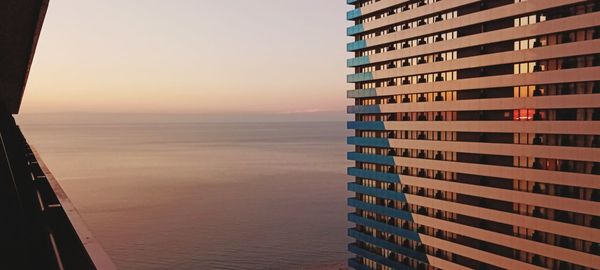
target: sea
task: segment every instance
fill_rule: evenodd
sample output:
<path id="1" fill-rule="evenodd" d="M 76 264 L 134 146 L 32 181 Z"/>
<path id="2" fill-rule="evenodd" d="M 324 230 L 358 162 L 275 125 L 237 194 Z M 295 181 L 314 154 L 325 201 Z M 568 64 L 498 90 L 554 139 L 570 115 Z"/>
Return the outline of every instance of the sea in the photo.
<path id="1" fill-rule="evenodd" d="M 176 117 L 138 117 L 130 119 L 116 115 L 98 118 L 46 117 L 27 115 L 18 117 L 18 122 L 30 144 L 37 149 L 76 207 L 91 231 L 120 269 L 343 269 L 348 256 L 347 245 L 350 240 L 346 235 L 348 229 L 346 198 L 351 195 L 345 190 L 349 178 L 345 173 L 349 164 L 345 157 L 349 147 L 345 142 L 348 132 L 343 121 L 239 121 L 216 122 L 194 121 L 192 116 L 178 122 Z"/>

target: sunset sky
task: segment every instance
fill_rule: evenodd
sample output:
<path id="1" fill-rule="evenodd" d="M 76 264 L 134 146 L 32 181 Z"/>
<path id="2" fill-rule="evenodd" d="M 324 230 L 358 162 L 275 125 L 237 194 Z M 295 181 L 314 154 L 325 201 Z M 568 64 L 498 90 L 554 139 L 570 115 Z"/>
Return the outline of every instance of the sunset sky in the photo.
<path id="1" fill-rule="evenodd" d="M 344 111 L 347 103 L 345 92 L 349 86 L 345 82 L 345 59 L 349 56 L 345 51 L 345 45 L 349 40 L 345 35 L 345 11 L 349 9 L 344 0 L 311 0 L 305 1 L 271 0 L 252 1 L 244 0 L 143 0 L 105 0 L 101 1 L 81 0 L 54 0 L 50 3 L 27 86 L 21 112 L 26 113 L 69 112 L 208 113 L 252 112 L 257 113 L 284 113 L 330 111 Z"/>

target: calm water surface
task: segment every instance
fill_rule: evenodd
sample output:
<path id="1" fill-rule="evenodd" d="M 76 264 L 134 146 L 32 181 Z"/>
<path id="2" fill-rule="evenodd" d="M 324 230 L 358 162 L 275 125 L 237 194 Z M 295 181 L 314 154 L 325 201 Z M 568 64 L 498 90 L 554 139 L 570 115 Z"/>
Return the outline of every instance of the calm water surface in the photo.
<path id="1" fill-rule="evenodd" d="M 345 175 L 346 131 L 344 122 L 264 123 L 193 123 L 101 121 L 97 123 L 45 121 L 30 117 L 21 117 L 20 122 L 27 138 L 37 148 L 80 212 L 89 227 L 119 267 L 125 269 L 318 269 L 323 265 L 345 262 L 346 257 L 346 199 L 345 184 L 349 179 Z"/>

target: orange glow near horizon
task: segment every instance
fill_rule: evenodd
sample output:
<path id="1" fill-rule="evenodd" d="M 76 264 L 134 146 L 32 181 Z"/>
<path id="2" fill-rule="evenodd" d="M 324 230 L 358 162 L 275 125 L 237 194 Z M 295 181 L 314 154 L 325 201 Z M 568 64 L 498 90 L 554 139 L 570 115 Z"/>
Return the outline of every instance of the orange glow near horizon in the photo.
<path id="1" fill-rule="evenodd" d="M 265 0 L 259 5 L 255 2 L 239 0 L 217 1 L 166 1 L 152 0 L 140 5 L 139 1 L 129 0 L 85 1 L 61 0 L 50 3 L 30 74 L 21 112 L 34 113 L 81 111 L 86 112 L 147 112 L 151 113 L 292 112 L 343 111 L 346 104 L 345 59 L 349 56 L 344 52 L 345 44 L 349 40 L 344 36 L 346 3 L 342 2 Z"/>

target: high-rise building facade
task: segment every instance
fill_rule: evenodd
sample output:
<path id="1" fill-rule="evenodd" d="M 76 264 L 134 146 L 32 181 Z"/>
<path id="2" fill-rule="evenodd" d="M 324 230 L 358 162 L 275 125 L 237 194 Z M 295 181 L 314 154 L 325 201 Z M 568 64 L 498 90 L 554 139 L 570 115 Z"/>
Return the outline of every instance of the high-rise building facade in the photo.
<path id="1" fill-rule="evenodd" d="M 355 195 L 347 201 L 352 210 L 347 219 L 354 224 L 347 232 L 354 242 L 349 245 L 351 268 L 359 269 L 600 269 L 600 109 L 600 1 L 556 0 L 346 0 L 354 8 L 347 13 L 347 19 L 355 23 L 346 31 L 354 40 L 346 46 L 353 56 L 346 64 L 355 71 L 346 78 L 354 87 L 346 93 L 355 103 L 347 109 L 356 118 L 347 125 L 355 133 L 347 141 L 356 148 L 347 157 L 356 163 L 347 172 L 354 179 L 347 187 Z"/>

